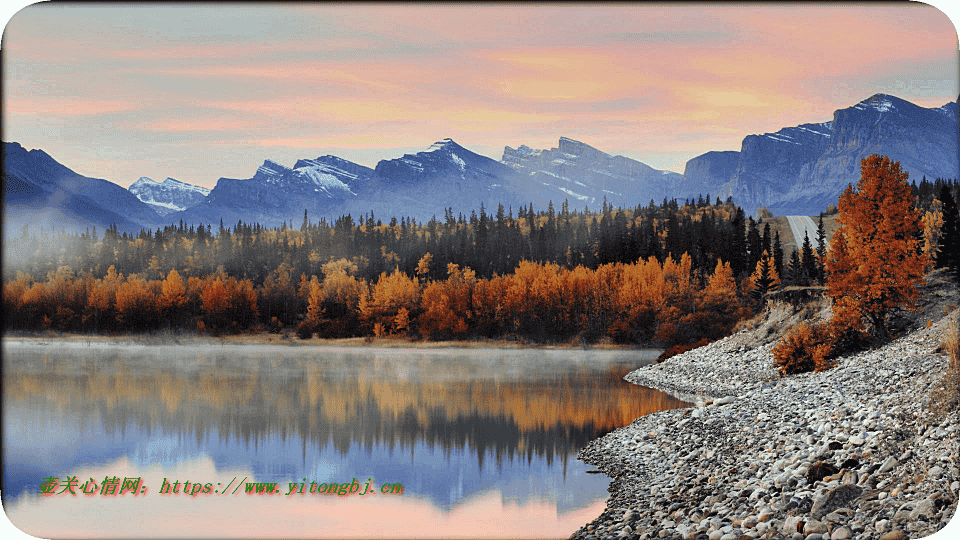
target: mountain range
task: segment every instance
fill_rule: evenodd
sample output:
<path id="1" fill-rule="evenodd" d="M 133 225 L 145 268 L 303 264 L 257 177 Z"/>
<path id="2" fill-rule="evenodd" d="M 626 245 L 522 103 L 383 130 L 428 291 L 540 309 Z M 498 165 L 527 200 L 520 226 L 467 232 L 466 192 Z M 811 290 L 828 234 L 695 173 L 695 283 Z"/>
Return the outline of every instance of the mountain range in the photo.
<path id="1" fill-rule="evenodd" d="M 835 111 L 831 121 L 785 127 L 776 132 L 744 137 L 740 151 L 709 151 L 688 161 L 683 174 L 659 170 L 623 156 L 612 156 L 581 142 L 562 136 L 556 149 L 505 148 L 499 161 L 475 153 L 446 138 L 420 152 L 381 162 L 373 169 L 331 155 L 302 160 L 289 167 L 268 159 L 247 179 L 220 178 L 212 191 L 169 178 L 160 183 L 142 177 L 127 190 L 109 181 L 81 176 L 40 150 L 27 151 L 17 143 L 4 143 L 3 175 L 7 232 L 23 223 L 60 228 L 104 227 L 114 223 L 121 229 L 133 231 L 177 222 L 213 224 L 258 223 L 267 226 L 300 222 L 306 210 L 311 220 L 372 213 L 381 218 L 408 216 L 422 221 L 448 213 L 495 212 L 499 204 L 513 211 L 531 204 L 540 210 L 552 202 L 599 209 L 604 200 L 612 206 L 633 207 L 672 198 L 729 197 L 750 213 L 764 205 L 775 214 L 815 215 L 837 200 L 844 187 L 859 180 L 860 159 L 877 152 L 900 162 L 913 180 L 960 177 L 960 126 L 956 101 L 937 108 L 923 108 L 894 96 L 878 94 L 847 108 Z"/>

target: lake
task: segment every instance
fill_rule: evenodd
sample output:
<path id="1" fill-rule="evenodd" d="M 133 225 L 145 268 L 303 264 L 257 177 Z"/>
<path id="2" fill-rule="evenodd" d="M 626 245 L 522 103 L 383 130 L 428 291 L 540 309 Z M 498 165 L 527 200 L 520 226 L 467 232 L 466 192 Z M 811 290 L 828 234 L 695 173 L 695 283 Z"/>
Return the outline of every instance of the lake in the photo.
<path id="1" fill-rule="evenodd" d="M 417 349 L 229 344 L 151 346 L 8 339 L 3 344 L 4 507 L 12 523 L 34 536 L 293 537 L 567 537 L 603 511 L 609 479 L 575 459 L 578 449 L 591 440 L 648 413 L 685 405 L 671 396 L 622 381 L 624 373 L 653 360 L 659 351 L 508 349 Z"/>

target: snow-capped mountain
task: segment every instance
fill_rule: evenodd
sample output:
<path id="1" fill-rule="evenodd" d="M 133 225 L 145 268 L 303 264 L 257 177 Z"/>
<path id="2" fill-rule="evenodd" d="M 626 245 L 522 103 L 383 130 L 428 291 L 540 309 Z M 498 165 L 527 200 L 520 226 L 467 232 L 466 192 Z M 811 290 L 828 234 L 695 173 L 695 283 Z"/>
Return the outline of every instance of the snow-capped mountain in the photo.
<path id="1" fill-rule="evenodd" d="M 298 160 L 292 168 L 268 159 L 247 179 L 221 178 L 207 195 L 204 189 L 171 179 L 158 183 L 143 177 L 128 190 L 105 180 L 88 178 L 75 173 L 40 150 L 27 151 L 17 143 L 4 143 L 4 190 L 8 231 L 14 217 L 65 227 L 108 226 L 114 223 L 128 232 L 175 222 L 233 225 L 240 221 L 268 226 L 300 222 L 306 209 L 311 220 L 372 213 L 383 218 L 407 216 L 422 220 L 444 215 L 446 208 L 467 215 L 483 206 L 492 214 L 500 203 L 515 210 L 532 202 L 539 209 L 567 201 L 597 210 L 605 196 L 610 205 L 628 207 L 697 195 L 730 196 L 750 214 L 763 204 L 776 214 L 816 214 L 835 201 L 845 187 L 860 180 L 859 160 L 875 152 L 900 162 L 913 180 L 960 177 L 960 125 L 956 101 L 937 108 L 923 108 L 893 96 L 879 94 L 835 113 L 832 120 L 783 128 L 776 132 L 744 137 L 740 151 L 707 152 L 688 161 L 684 175 L 658 170 L 622 156 L 612 156 L 583 143 L 562 136 L 556 149 L 505 148 L 501 162 L 475 153 L 446 138 L 422 151 L 379 162 L 374 170 L 332 155 Z M 173 212 L 160 217 L 154 208 Z"/>
<path id="2" fill-rule="evenodd" d="M 761 205 L 768 207 L 774 214 L 815 214 L 834 204 L 845 186 L 859 182 L 861 159 L 875 153 L 888 156 L 908 172 L 912 180 L 943 178 L 957 178 L 960 174 L 960 126 L 956 101 L 937 108 L 924 108 L 893 96 L 877 94 L 851 107 L 835 111 L 832 121 L 784 128 L 775 133 L 746 136 L 739 152 L 708 152 L 689 161 L 685 173 L 688 186 L 695 185 L 722 197 L 732 196 L 735 203 L 752 213 Z"/>
<path id="3" fill-rule="evenodd" d="M 643 163 L 621 156 L 612 156 L 581 142 L 561 136 L 558 147 L 547 150 L 538 150 L 522 145 L 517 149 L 506 146 L 501 161 L 522 175 L 524 179 L 524 195 L 542 207 L 552 200 L 555 204 L 567 200 L 580 206 L 586 205 L 594 209 L 600 207 L 604 199 L 614 206 L 633 207 L 654 200 L 658 203 L 666 197 L 672 198 L 677 197 L 682 184 L 683 176 L 675 172 L 657 170 Z"/>
<path id="4" fill-rule="evenodd" d="M 257 170 L 252 178 L 246 179 L 221 178 L 207 196 L 198 204 L 178 213 L 166 217 L 177 220 L 182 219 L 188 223 L 218 223 L 222 218 L 225 224 L 234 224 L 239 221 L 270 226 L 279 225 L 285 221 L 293 222 L 301 218 L 305 209 L 309 214 L 328 216 L 346 202 L 356 198 L 353 188 L 361 185 L 374 173 L 371 169 L 334 156 L 324 156 L 313 159 L 301 159 L 291 168 L 268 159 Z"/>
<path id="5" fill-rule="evenodd" d="M 152 207 L 162 216 L 178 211 L 181 211 L 200 203 L 210 193 L 209 189 L 177 180 L 172 178 L 168 178 L 161 182 L 157 182 L 147 177 L 141 177 L 127 189 L 139 199 Z"/>
<path id="6" fill-rule="evenodd" d="M 378 163 L 371 178 L 358 192 L 360 198 L 347 208 L 361 212 L 371 211 L 380 215 L 405 215 L 424 220 L 443 215 L 446 208 L 451 208 L 455 214 L 461 212 L 467 215 L 472 211 L 479 211 L 482 203 L 488 211 L 500 204 L 518 209 L 523 200 L 517 196 L 519 175 L 512 169 L 497 161 L 470 151 L 448 138 L 432 144 L 424 151 L 390 160 L 383 160 Z"/>

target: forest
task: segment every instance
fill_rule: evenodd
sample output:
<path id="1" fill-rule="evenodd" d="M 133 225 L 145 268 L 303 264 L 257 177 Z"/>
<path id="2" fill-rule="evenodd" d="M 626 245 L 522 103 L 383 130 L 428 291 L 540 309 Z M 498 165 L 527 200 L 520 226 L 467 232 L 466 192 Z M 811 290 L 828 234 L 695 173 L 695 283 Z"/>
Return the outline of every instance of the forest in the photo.
<path id="1" fill-rule="evenodd" d="M 410 218 L 392 218 L 386 223 L 372 215 L 311 222 L 306 212 L 301 223 L 269 229 L 253 224 L 188 227 L 181 223 L 134 235 L 111 229 L 78 234 L 25 228 L 5 248 L 3 299 L 5 330 L 47 330 L 106 333 L 182 330 L 216 334 L 253 331 L 294 332 L 301 338 L 319 337 L 396 336 L 433 340 L 483 338 L 592 343 L 606 338 L 618 343 L 670 346 L 709 341 L 728 335 L 738 321 L 762 308 L 766 295 L 783 286 L 823 283 L 826 242 L 822 217 L 820 234 L 786 257 L 779 235 L 761 218 L 748 217 L 736 204 L 707 196 L 696 200 L 670 201 L 623 210 L 604 203 L 600 212 L 571 209 L 565 200 L 558 212 L 551 203 L 546 209 L 500 207 L 491 215 L 483 207 L 469 216 L 446 214 L 422 224 Z M 940 189 L 957 192 L 957 182 L 925 181 L 911 187 L 918 210 L 931 216 L 928 249 L 936 249 L 936 213 L 943 206 L 934 195 Z"/>

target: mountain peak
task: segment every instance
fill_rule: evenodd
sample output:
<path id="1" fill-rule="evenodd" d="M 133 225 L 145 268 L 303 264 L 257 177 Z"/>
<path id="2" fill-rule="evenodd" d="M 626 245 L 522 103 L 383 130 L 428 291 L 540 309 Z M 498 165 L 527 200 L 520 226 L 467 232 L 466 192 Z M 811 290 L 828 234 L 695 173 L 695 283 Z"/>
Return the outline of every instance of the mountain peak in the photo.
<path id="1" fill-rule="evenodd" d="M 897 110 L 898 106 L 901 106 L 907 102 L 899 98 L 885 94 L 878 93 L 852 107 L 859 110 L 872 109 L 882 113 Z"/>
<path id="2" fill-rule="evenodd" d="M 563 153 L 593 159 L 601 159 L 605 157 L 609 157 L 609 155 L 583 142 L 565 137 L 560 137 L 559 141 L 558 150 Z"/>
<path id="3" fill-rule="evenodd" d="M 445 138 L 432 144 L 429 148 L 423 152 L 427 153 L 432 152 L 440 150 L 453 150 L 461 148 L 459 145 L 450 138 Z"/>

